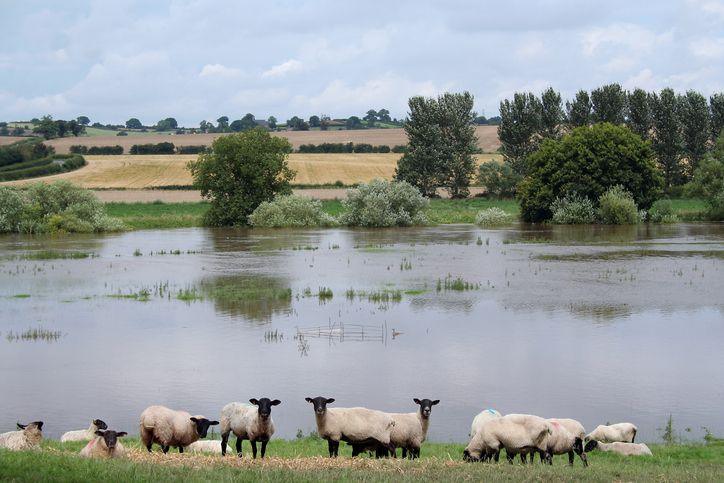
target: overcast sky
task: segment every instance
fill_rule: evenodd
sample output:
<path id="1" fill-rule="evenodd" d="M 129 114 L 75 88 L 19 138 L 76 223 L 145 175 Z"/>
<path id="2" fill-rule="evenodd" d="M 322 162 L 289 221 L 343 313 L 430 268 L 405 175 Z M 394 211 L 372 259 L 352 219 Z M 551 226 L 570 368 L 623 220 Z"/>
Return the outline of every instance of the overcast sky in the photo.
<path id="1" fill-rule="evenodd" d="M 590 89 L 609 82 L 652 90 L 670 86 L 677 90 L 696 89 L 707 95 L 724 90 L 724 0 L 630 0 L 452 1 L 267 1 L 62 1 L 0 0 L 0 120 L 23 120 L 49 113 L 58 119 L 84 115 L 103 123 L 119 123 L 136 116 L 146 125 L 171 115 L 186 127 L 227 114 L 233 120 L 249 112 L 262 119 L 274 114 L 278 119 L 324 113 L 336 118 L 359 115 L 369 109 L 389 108 L 393 117 L 404 117 L 409 95 L 432 95 L 445 91 L 470 90 L 476 97 L 476 109 L 488 116 L 497 115 L 499 101 L 520 89 L 538 92 L 551 85 L 568 98 L 580 88 Z"/>

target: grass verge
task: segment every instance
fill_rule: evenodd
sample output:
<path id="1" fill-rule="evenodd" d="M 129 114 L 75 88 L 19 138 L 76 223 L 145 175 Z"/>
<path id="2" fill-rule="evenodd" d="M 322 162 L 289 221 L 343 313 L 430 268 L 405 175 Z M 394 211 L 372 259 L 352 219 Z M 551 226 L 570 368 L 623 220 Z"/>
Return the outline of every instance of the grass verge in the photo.
<path id="1" fill-rule="evenodd" d="M 271 440 L 265 460 L 251 460 L 249 442 L 244 443 L 244 459 L 231 456 L 179 454 L 174 451 L 164 456 L 156 448 L 151 455 L 140 449 L 138 439 L 124 440 L 129 450 L 128 458 L 102 461 L 82 459 L 76 455 L 84 443 L 43 442 L 43 451 L 15 452 L 0 451 L 0 480 L 75 481 L 261 481 L 359 481 L 403 480 L 408 481 L 472 480 L 479 481 L 578 481 L 584 479 L 594 481 L 718 481 L 724 471 L 724 446 L 721 442 L 695 445 L 651 445 L 653 457 L 623 457 L 611 454 L 596 452 L 589 455 L 590 466 L 584 469 L 578 461 L 568 468 L 566 456 L 555 457 L 553 466 L 508 464 L 504 460 L 497 464 L 465 463 L 461 461 L 462 444 L 427 443 L 423 445 L 421 459 L 416 461 L 391 460 L 376 460 L 365 457 L 351 459 L 348 445 L 340 445 L 340 457 L 335 459 L 326 458 L 326 442 L 317 438 L 307 437 L 293 441 Z"/>

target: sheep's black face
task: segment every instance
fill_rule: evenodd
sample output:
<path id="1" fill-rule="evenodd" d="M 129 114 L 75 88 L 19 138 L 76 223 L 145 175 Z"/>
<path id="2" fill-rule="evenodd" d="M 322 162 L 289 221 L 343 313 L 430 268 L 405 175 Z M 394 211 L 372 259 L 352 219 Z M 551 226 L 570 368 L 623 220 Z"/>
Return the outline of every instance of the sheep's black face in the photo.
<path id="1" fill-rule="evenodd" d="M 598 443 L 596 440 L 592 440 L 588 442 L 587 442 L 584 449 L 585 452 L 590 452 L 597 448 Z"/>
<path id="2" fill-rule="evenodd" d="M 98 429 L 95 433 L 97 435 L 103 437 L 105 443 L 108 448 L 112 450 L 116 448 L 117 442 L 117 438 L 125 436 L 128 433 L 124 432 L 117 432 L 113 430 L 107 430 L 103 431 Z"/>
<path id="3" fill-rule="evenodd" d="M 336 400 L 332 398 L 317 397 L 313 398 L 308 397 L 304 399 L 309 403 L 312 403 L 314 406 L 314 410 L 316 414 L 321 415 L 325 413 L 326 409 L 326 405 L 332 403 Z"/>
<path id="4" fill-rule="evenodd" d="M 481 460 L 479 459 L 481 458 L 473 456 L 466 448 L 463 453 L 463 460 L 467 462 L 475 462 Z"/>
<path id="5" fill-rule="evenodd" d="M 266 420 L 270 417 L 272 406 L 275 406 L 281 404 L 281 401 L 276 399 L 271 401 L 269 398 L 265 398 L 255 399 L 253 398 L 248 401 L 252 404 L 258 406 L 258 413 L 262 420 Z"/>
<path id="6" fill-rule="evenodd" d="M 35 421 L 25 425 L 18 423 L 17 424 L 18 429 L 22 430 L 27 429 L 25 428 L 31 429 L 35 426 L 38 430 L 42 430 L 42 427 L 44 423 L 41 421 Z"/>
<path id="7" fill-rule="evenodd" d="M 413 401 L 420 406 L 420 412 L 423 417 L 427 418 L 431 415 L 432 406 L 439 404 L 440 400 L 421 399 L 414 398 Z"/>
<path id="8" fill-rule="evenodd" d="M 93 423 L 98 429 L 103 430 L 107 429 L 108 428 L 107 424 L 103 421 L 99 419 L 95 419 L 94 421 L 93 419 Z"/>
<path id="9" fill-rule="evenodd" d="M 195 423 L 197 432 L 200 438 L 205 438 L 207 435 L 209 426 L 220 424 L 218 421 L 210 421 L 205 418 L 201 418 L 191 417 L 190 420 Z"/>

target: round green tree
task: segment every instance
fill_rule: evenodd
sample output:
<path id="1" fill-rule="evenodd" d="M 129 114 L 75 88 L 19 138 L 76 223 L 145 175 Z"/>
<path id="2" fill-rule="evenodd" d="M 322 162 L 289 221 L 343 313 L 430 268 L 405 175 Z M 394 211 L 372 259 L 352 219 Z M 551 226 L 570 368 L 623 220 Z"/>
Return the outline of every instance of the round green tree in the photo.
<path id="1" fill-rule="evenodd" d="M 203 197 L 210 200 L 211 207 L 206 216 L 206 223 L 216 226 L 243 225 L 248 224 L 248 217 L 263 201 L 272 201 L 277 194 L 291 194 L 290 182 L 296 173 L 288 167 L 287 158 L 292 149 L 288 139 L 271 136 L 265 129 L 257 128 L 242 133 L 219 137 L 213 142 L 210 150 L 199 155 L 198 159 L 189 163 L 195 186 L 199 188 Z"/>
<path id="2" fill-rule="evenodd" d="M 552 215 L 550 207 L 556 199 L 573 193 L 595 201 L 612 186 L 620 185 L 631 194 L 639 208 L 648 208 L 659 196 L 663 183 L 663 178 L 655 163 L 654 154 L 649 144 L 627 128 L 607 123 L 601 123 L 577 128 L 559 140 L 550 139 L 544 140 L 539 149 L 528 157 L 528 174 L 519 185 L 517 190 L 523 221 L 538 222 L 550 219 Z"/>

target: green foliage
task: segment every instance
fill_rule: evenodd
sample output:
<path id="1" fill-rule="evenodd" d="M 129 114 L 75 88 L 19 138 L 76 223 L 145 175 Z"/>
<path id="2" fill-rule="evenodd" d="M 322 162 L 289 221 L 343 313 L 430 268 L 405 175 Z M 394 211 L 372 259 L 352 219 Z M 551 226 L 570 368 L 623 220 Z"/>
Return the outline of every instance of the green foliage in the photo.
<path id="1" fill-rule="evenodd" d="M 127 120 L 125 124 L 126 128 L 131 129 L 140 129 L 144 128 L 140 120 L 136 118 L 131 118 Z"/>
<path id="2" fill-rule="evenodd" d="M 598 203 L 599 205 L 598 212 L 601 223 L 621 225 L 638 223 L 639 219 L 638 209 L 632 195 L 622 185 L 617 185 L 610 188 L 599 197 Z"/>
<path id="3" fill-rule="evenodd" d="M 591 122 L 591 113 L 592 107 L 589 95 L 584 89 L 577 92 L 574 101 L 566 101 L 567 121 L 570 126 L 575 127 L 588 126 Z"/>
<path id="4" fill-rule="evenodd" d="M 708 205 L 707 217 L 711 220 L 718 221 L 724 220 L 724 134 L 719 136 L 715 149 L 703 159 L 699 166 L 694 172 L 693 179 L 686 187 L 687 193 L 691 196 L 697 196 L 705 199 Z"/>
<path id="5" fill-rule="evenodd" d="M 653 93 L 650 98 L 653 122 L 653 135 L 652 144 L 657 156 L 658 163 L 664 175 L 665 188 L 670 189 L 673 185 L 680 184 L 683 178 L 682 166 L 680 162 L 682 151 L 682 138 L 679 124 L 678 107 L 677 99 L 672 89 L 663 89 L 660 94 Z"/>
<path id="6" fill-rule="evenodd" d="M 436 98 L 427 98 L 416 96 L 409 99 L 410 116 L 405 123 L 404 128 L 409 140 L 408 150 L 398 163 L 395 177 L 399 181 L 405 181 L 416 187 L 426 196 L 435 196 L 437 187 L 445 187 L 453 198 L 468 197 L 470 181 L 475 172 L 475 161 L 473 155 L 477 149 L 477 140 L 472 123 L 474 119 L 473 106 L 473 96 L 467 92 L 462 93 L 446 93 Z"/>
<path id="7" fill-rule="evenodd" d="M 498 134 L 501 144 L 500 151 L 503 155 L 505 162 L 509 164 L 515 173 L 522 176 L 526 174 L 527 167 L 526 162 L 527 156 L 537 149 L 538 143 L 535 135 L 541 130 L 542 122 L 542 108 L 541 101 L 532 93 L 515 93 L 512 101 L 506 100 L 500 102 L 501 123 L 498 127 Z"/>
<path id="8" fill-rule="evenodd" d="M 72 232 L 81 233 L 115 231 L 123 229 L 123 224 L 107 215 L 102 204 L 93 193 L 64 181 L 59 181 L 51 184 L 39 183 L 31 185 L 24 189 L 9 187 L 0 187 L 0 232 L 37 233 Z"/>
<path id="9" fill-rule="evenodd" d="M 587 127 L 578 127 L 558 141 L 549 139 L 544 141 L 540 149 L 529 157 L 529 175 L 519 184 L 517 194 L 521 204 L 522 217 L 526 221 L 538 222 L 550 219 L 552 215 L 550 208 L 555 199 L 574 192 L 591 200 L 597 200 L 608 188 L 620 184 L 633 195 L 636 203 L 645 208 L 650 206 L 658 196 L 662 183 L 661 176 L 655 166 L 651 147 L 626 127 L 603 123 Z"/>
<path id="10" fill-rule="evenodd" d="M 164 119 L 157 122 L 155 129 L 158 131 L 164 131 L 176 129 L 179 126 L 175 118 L 170 117 Z"/>
<path id="11" fill-rule="evenodd" d="M 626 93 L 618 83 L 605 85 L 596 89 L 591 92 L 592 112 L 592 121 L 595 123 L 603 123 L 605 122 L 617 125 L 623 124 L 626 117 L 627 99 Z"/>
<path id="12" fill-rule="evenodd" d="M 558 138 L 560 137 L 562 127 L 565 117 L 560 93 L 555 91 L 551 86 L 541 94 L 541 125 L 543 137 Z"/>
<path id="13" fill-rule="evenodd" d="M 384 153 L 388 153 L 392 150 L 388 145 L 373 145 L 365 143 L 359 143 L 357 144 L 350 142 L 348 143 L 322 143 L 317 145 L 313 144 L 301 144 L 296 152 L 303 153 Z"/>
<path id="14" fill-rule="evenodd" d="M 707 152 L 707 146 L 710 136 L 710 125 L 709 110 L 706 99 L 702 94 L 692 90 L 688 90 L 685 95 L 681 95 L 677 97 L 678 109 L 678 114 L 682 130 L 683 149 L 683 153 L 687 158 L 688 162 L 685 166 L 689 178 Z"/>
<path id="15" fill-rule="evenodd" d="M 286 138 L 272 137 L 266 129 L 256 128 L 239 134 L 219 137 L 212 143 L 211 150 L 200 154 L 197 160 L 188 163 L 194 180 L 194 185 L 200 189 L 203 197 L 210 199 L 211 205 L 206 220 L 209 225 L 242 225 L 247 223 L 249 215 L 264 201 L 272 201 L 277 194 L 289 194 L 291 190 L 289 183 L 296 173 L 288 167 L 287 158 L 292 146 Z"/>
<path id="16" fill-rule="evenodd" d="M 515 195 L 515 188 L 522 178 L 514 173 L 510 164 L 496 161 L 490 161 L 479 166 L 478 179 L 479 184 L 485 187 L 488 195 L 499 197 L 511 197 Z"/>
<path id="17" fill-rule="evenodd" d="M 130 154 L 135 155 L 160 154 L 175 154 L 175 145 L 170 142 L 161 142 L 154 144 L 134 144 L 130 150 Z"/>
<path id="18" fill-rule="evenodd" d="M 256 227 L 324 227 L 336 225 L 336 220 L 324 211 L 321 202 L 307 197 L 295 195 L 277 196 L 273 201 L 262 202 L 249 217 L 249 224 Z"/>
<path id="19" fill-rule="evenodd" d="M 490 226 L 510 223 L 513 219 L 512 215 L 497 207 L 491 207 L 478 212 L 476 216 L 475 223 L 479 225 Z"/>
<path id="20" fill-rule="evenodd" d="M 0 181 L 7 181 L 32 178 L 70 171 L 80 168 L 86 164 L 85 159 L 79 155 L 53 155 L 48 157 L 0 167 Z"/>
<path id="21" fill-rule="evenodd" d="M 647 222 L 655 223 L 675 223 L 679 221 L 672 202 L 668 199 L 661 199 L 654 202 L 648 212 Z"/>
<path id="22" fill-rule="evenodd" d="M 381 227 L 420 225 L 428 223 L 424 211 L 430 203 L 417 188 L 406 182 L 390 182 L 378 179 L 366 184 L 362 184 L 357 188 L 348 191 L 348 197 L 342 202 L 345 209 L 340 219 L 341 223 L 352 226 Z"/>
<path id="23" fill-rule="evenodd" d="M 628 108 L 627 126 L 644 140 L 649 139 L 652 126 L 652 116 L 649 101 L 649 97 L 645 90 L 637 88 L 628 97 Z"/>
<path id="24" fill-rule="evenodd" d="M 709 100 L 709 106 L 711 117 L 711 122 L 710 122 L 712 134 L 712 139 L 717 139 L 721 134 L 724 129 L 724 93 L 718 93 L 711 96 Z"/>
<path id="25" fill-rule="evenodd" d="M 589 199 L 573 193 L 556 199 L 551 206 L 552 217 L 551 221 L 556 224 L 591 224 L 596 222 L 596 211 L 593 202 Z"/>

